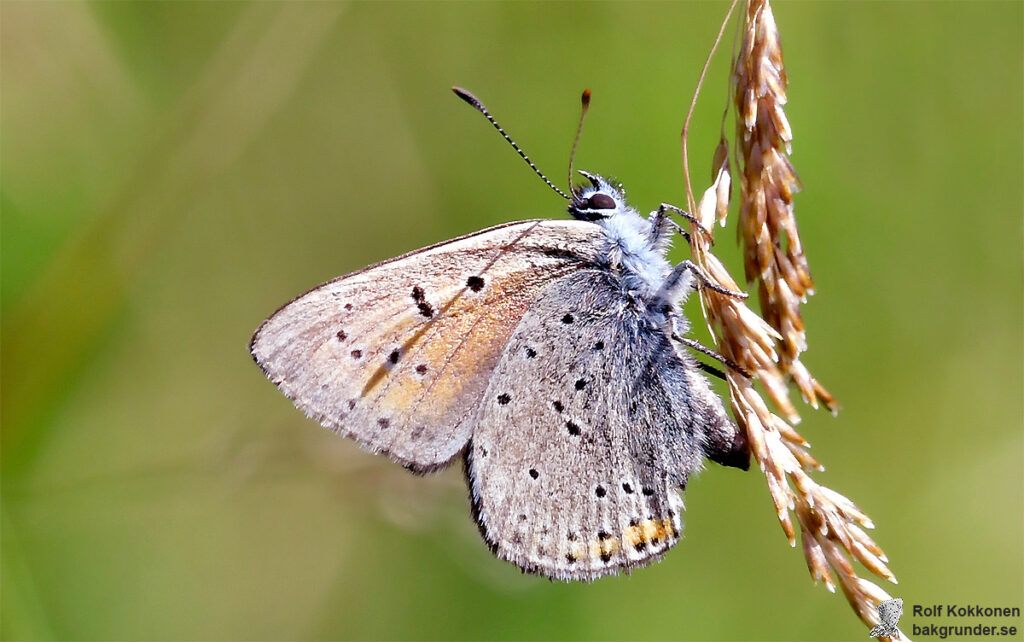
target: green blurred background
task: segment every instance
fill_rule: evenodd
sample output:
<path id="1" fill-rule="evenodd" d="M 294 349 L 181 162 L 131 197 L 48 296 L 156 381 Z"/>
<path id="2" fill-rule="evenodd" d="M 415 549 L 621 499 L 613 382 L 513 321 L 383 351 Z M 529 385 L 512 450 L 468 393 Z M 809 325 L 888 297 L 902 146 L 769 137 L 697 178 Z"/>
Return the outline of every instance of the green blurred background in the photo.
<path id="1" fill-rule="evenodd" d="M 419 479 L 310 423 L 265 380 L 245 350 L 250 333 L 278 305 L 319 282 L 408 250 L 511 219 L 561 216 L 565 204 L 536 179 L 482 118 L 448 91 L 454 83 L 474 90 L 540 165 L 561 184 L 583 87 L 595 96 L 576 165 L 619 177 L 640 209 L 684 201 L 677 138 L 697 75 L 727 5 L 720 3 L 48 3 L 2 2 L 2 32 L 2 628 L 5 639 L 492 639 L 867 639 L 867 633 L 843 599 L 811 584 L 800 552 L 786 546 L 760 475 L 712 466 L 689 486 L 686 538 L 660 565 L 589 585 L 564 585 L 533 578 L 490 556 L 469 517 L 460 469 Z M 796 207 L 819 293 L 806 306 L 810 368 L 844 405 L 838 418 L 807 409 L 801 429 L 828 470 L 817 479 L 857 501 L 870 515 L 901 585 L 885 587 L 907 604 L 902 625 L 956 622 L 912 618 L 912 604 L 1024 605 L 1022 507 L 1022 6 L 1019 2 L 780 2 L 775 6 L 791 82 L 788 114 L 795 132 L 794 162 L 806 186 Z M 694 124 L 690 156 L 699 190 L 707 184 L 728 73 L 727 54 L 714 63 Z M 730 228 L 717 247 L 736 274 L 741 273 Z"/>

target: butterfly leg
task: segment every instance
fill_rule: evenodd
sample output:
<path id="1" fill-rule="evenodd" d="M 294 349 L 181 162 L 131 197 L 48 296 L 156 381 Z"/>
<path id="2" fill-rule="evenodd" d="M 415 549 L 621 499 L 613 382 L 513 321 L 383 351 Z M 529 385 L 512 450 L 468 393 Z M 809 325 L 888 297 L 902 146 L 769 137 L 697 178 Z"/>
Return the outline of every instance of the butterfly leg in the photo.
<path id="1" fill-rule="evenodd" d="M 696 351 L 706 355 L 716 360 L 741 374 L 745 377 L 749 379 L 752 375 L 743 368 L 727 357 L 711 349 L 704 346 L 695 340 L 683 336 L 686 328 L 678 317 L 673 316 L 671 320 L 672 325 L 670 335 L 671 339 Z M 722 372 L 712 367 L 698 362 L 698 367 L 712 375 L 724 380 L 726 376 Z"/>
<path id="2" fill-rule="evenodd" d="M 697 361 L 696 364 L 697 368 L 714 377 L 723 381 L 727 381 L 725 373 L 721 370 L 703 362 Z"/>
<path id="3" fill-rule="evenodd" d="M 695 340 L 673 334 L 671 339 L 715 359 L 749 379 L 753 376 L 750 373 L 727 357 L 704 346 Z M 701 369 L 710 374 L 724 380 L 726 375 L 713 367 L 697 362 Z"/>
<path id="4" fill-rule="evenodd" d="M 677 214 L 696 226 L 704 235 L 710 245 L 714 242 L 711 233 L 692 215 L 682 209 L 667 203 L 662 203 L 656 211 L 651 214 L 650 219 L 652 222 L 652 231 L 654 235 L 653 241 L 657 242 L 663 240 L 662 235 L 671 233 L 672 231 L 679 232 L 690 244 L 690 237 L 688 232 L 668 217 L 669 212 Z M 658 234 L 659 226 L 661 226 L 661 235 Z"/>
<path id="5" fill-rule="evenodd" d="M 661 301 L 670 302 L 685 299 L 685 295 L 691 288 L 702 287 L 737 300 L 745 300 L 749 295 L 744 292 L 734 292 L 715 283 L 692 261 L 684 260 L 676 266 L 665 280 L 656 298 Z"/>
<path id="6" fill-rule="evenodd" d="M 691 242 L 689 233 L 681 226 L 670 218 L 667 214 L 667 210 L 664 203 L 659 209 L 651 213 L 648 219 L 651 225 L 650 232 L 650 242 L 654 247 L 663 248 L 667 247 L 670 238 L 673 232 L 680 234 L 689 245 Z"/>

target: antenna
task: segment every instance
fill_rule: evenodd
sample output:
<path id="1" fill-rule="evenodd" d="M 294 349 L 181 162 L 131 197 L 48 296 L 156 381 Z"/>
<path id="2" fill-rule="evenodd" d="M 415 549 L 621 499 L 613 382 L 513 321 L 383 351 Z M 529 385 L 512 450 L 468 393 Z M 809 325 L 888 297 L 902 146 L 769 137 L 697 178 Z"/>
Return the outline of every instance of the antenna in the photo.
<path id="1" fill-rule="evenodd" d="M 572 147 L 569 161 L 568 174 L 568 184 L 570 191 L 574 191 L 572 185 L 575 155 L 582 131 L 583 124 L 589 108 L 591 93 L 590 89 L 585 89 L 581 97 L 581 113 L 575 138 Z"/>
<path id="2" fill-rule="evenodd" d="M 573 200 L 556 186 L 539 170 L 525 153 L 521 149 L 512 138 L 508 135 L 491 115 L 481 101 L 468 91 L 459 87 L 452 87 L 454 93 L 466 102 L 482 113 L 497 130 L 512 146 L 515 150 L 527 163 L 542 180 L 552 189 L 564 198 L 568 200 Z"/>

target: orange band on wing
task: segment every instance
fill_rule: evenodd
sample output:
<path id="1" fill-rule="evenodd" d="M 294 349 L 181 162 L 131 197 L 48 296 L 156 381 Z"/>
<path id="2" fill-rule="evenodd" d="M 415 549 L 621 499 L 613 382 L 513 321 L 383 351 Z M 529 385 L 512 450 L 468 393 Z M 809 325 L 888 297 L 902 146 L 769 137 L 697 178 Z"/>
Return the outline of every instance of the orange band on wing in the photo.
<path id="1" fill-rule="evenodd" d="M 493 368 L 513 331 L 532 300 L 539 283 L 527 271 L 507 275 L 501 282 L 493 282 L 482 298 L 467 294 L 468 288 L 462 288 L 440 309 L 435 317 L 423 323 L 401 347 L 401 358 L 424 366 L 434 375 L 429 381 L 408 377 L 388 383 L 378 402 L 381 406 L 401 412 L 415 408 L 422 419 L 437 419 L 443 416 L 469 380 Z M 382 364 L 367 380 L 362 390 L 362 396 L 367 396 L 387 380 L 393 369 Z M 408 333 L 407 324 L 392 334 L 397 337 Z M 458 342 L 433 340 L 439 337 L 459 337 Z M 409 316 L 410 322 L 416 323 L 415 317 Z"/>

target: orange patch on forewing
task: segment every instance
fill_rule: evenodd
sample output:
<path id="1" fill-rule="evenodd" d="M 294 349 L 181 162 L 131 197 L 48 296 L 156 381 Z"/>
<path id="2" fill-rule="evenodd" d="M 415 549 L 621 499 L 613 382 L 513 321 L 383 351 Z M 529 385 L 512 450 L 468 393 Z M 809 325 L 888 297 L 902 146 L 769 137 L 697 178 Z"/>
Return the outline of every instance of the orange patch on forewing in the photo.
<path id="1" fill-rule="evenodd" d="M 394 325 L 388 328 L 387 334 L 379 339 L 383 345 L 400 345 L 404 343 L 413 343 L 416 336 L 423 331 L 421 319 L 417 319 L 416 315 L 410 313 L 401 315 L 394 318 Z M 381 363 L 375 368 L 363 387 L 361 394 L 364 397 L 383 381 L 390 372 L 389 364 Z M 403 347 L 400 352 L 404 354 L 408 351 Z"/>
<path id="2" fill-rule="evenodd" d="M 479 298 L 465 298 L 452 307 L 450 314 L 458 323 L 451 331 L 434 333 L 425 338 L 420 356 L 433 366 L 438 375 L 432 382 L 429 397 L 425 402 L 431 404 L 433 416 L 441 417 L 467 385 L 477 383 L 482 394 L 487 377 L 496 365 L 510 337 L 534 297 L 534 288 L 520 287 L 521 280 L 510 278 L 502 282 L 493 284 L 486 296 Z"/>
<path id="3" fill-rule="evenodd" d="M 527 271 L 504 274 L 502 280 L 489 283 L 487 289 L 479 295 L 463 287 L 452 292 L 435 317 L 417 324 L 414 315 L 409 317 L 415 329 L 407 328 L 405 337 L 398 333 L 391 333 L 402 346 L 400 360 L 403 365 L 402 372 L 408 373 L 413 364 L 427 366 L 427 373 L 421 379 L 408 374 L 400 380 L 390 380 L 393 369 L 383 365 L 370 376 L 363 388 L 364 395 L 385 387 L 378 402 L 383 407 L 399 411 L 415 407 L 422 420 L 439 419 L 452 407 L 468 383 L 481 381 L 480 376 L 493 370 L 514 329 L 536 295 L 537 285 Z"/>

